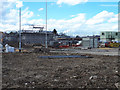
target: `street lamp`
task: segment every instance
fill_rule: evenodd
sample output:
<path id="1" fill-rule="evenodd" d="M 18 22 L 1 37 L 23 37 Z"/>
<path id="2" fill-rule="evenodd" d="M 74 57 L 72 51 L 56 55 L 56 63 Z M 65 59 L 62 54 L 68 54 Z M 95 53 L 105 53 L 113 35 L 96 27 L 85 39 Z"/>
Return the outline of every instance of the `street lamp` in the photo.
<path id="1" fill-rule="evenodd" d="M 21 8 L 19 8 L 19 52 L 21 52 Z"/>

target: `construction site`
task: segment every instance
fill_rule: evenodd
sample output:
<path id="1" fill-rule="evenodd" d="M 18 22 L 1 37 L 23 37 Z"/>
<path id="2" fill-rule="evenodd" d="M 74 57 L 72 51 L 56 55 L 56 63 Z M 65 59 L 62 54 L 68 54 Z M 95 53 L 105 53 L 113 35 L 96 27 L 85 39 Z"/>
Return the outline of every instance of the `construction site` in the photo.
<path id="1" fill-rule="evenodd" d="M 55 49 L 48 52 L 41 52 L 37 53 L 31 52 L 26 52 L 18 53 L 20 52 L 12 53 L 3 53 L 2 56 L 2 86 L 3 90 L 5 90 L 13 88 L 59 88 L 96 88 L 117 89 L 119 86 L 119 79 L 120 75 L 118 70 L 119 62 L 119 58 L 117 55 L 117 49 L 112 49 L 111 51 L 107 50 L 93 51 L 93 55 L 91 51 L 85 50 L 72 49 L 56 50 Z"/>
<path id="2" fill-rule="evenodd" d="M 45 46 L 45 42 L 42 42 L 42 40 L 45 41 L 45 38 L 41 40 L 39 37 L 40 35 L 40 38 L 44 37 L 44 32 L 25 32 L 25 30 L 22 34 L 22 44 L 21 52 L 19 52 L 19 44 L 17 36 L 18 35 L 14 33 L 8 34 L 2 34 L 4 38 L 2 38 L 2 47 L 1 53 L 2 59 L 2 86 L 3 90 L 5 90 L 13 88 L 96 88 L 117 89 L 119 86 L 119 76 L 120 78 L 119 69 L 119 46 L 117 42 L 105 43 L 104 44 L 100 42 L 99 36 L 79 37 L 71 38 L 71 37 L 63 35 L 56 35 L 51 32 L 48 33 L 50 38 L 49 39 L 47 49 Z M 36 39 L 38 40 L 33 40 Z"/>
<path id="3" fill-rule="evenodd" d="M 119 71 L 120 55 L 120 32 L 110 31 L 106 31 L 102 32 L 101 31 L 99 35 L 79 36 L 70 36 L 63 33 L 58 33 L 56 29 L 49 31 L 47 29 L 47 1 L 46 4 L 46 27 L 37 25 L 30 25 L 31 29 L 21 29 L 21 7 L 20 9 L 19 26 L 19 30 L 15 32 L 8 32 L 10 33 L 4 32 L 0 32 L 0 49 L 1 61 L 0 65 L 2 70 L 1 71 L 0 75 L 1 75 L 0 81 L 2 88 L 2 90 L 17 89 L 31 89 L 52 88 L 56 88 L 75 89 L 73 88 L 80 89 L 99 89 L 97 88 L 104 89 L 113 89 L 117 90 L 120 86 L 120 75 Z"/>

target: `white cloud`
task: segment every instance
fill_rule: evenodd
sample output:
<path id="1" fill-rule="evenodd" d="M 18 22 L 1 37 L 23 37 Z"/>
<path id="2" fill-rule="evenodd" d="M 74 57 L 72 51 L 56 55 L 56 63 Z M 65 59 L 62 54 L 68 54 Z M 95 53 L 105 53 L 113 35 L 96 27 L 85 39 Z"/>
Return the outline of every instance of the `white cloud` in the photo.
<path id="1" fill-rule="evenodd" d="M 71 19 L 66 20 L 62 19 L 63 20 L 49 19 L 48 22 L 48 28 L 52 30 L 55 28 L 59 31 L 57 32 L 63 32 L 64 33 L 68 32 L 70 34 L 76 33 L 74 32 L 76 31 L 80 28 L 78 27 L 81 27 L 84 22 L 85 24 L 86 19 L 85 21 L 85 14 L 81 13 L 82 14 L 75 15 L 77 16 Z"/>
<path id="2" fill-rule="evenodd" d="M 33 20 L 29 20 L 28 23 L 29 24 L 31 24 L 40 25 L 44 23 L 44 20 L 42 19 L 31 19 Z"/>
<path id="3" fill-rule="evenodd" d="M 11 7 L 15 5 L 16 5 L 17 8 L 19 8 L 23 6 L 23 1 L 19 0 L 5 0 L 2 2 L 7 3 L 4 7 Z"/>
<path id="4" fill-rule="evenodd" d="M 58 0 L 57 3 L 57 4 L 61 4 L 64 3 L 70 5 L 77 5 L 78 4 L 87 2 L 89 0 Z"/>
<path id="5" fill-rule="evenodd" d="M 3 4 L 0 4 L 0 14 L 2 17 L 0 20 L 0 25 L 1 31 L 7 31 L 18 30 L 19 28 L 19 9 L 18 8 L 23 6 L 22 1 L 18 0 L 6 0 L 5 2 L 5 0 L 1 3 Z M 26 9 L 22 11 L 22 24 L 26 23 L 29 21 L 27 19 L 33 16 L 34 13 L 33 12 L 28 9 L 30 8 L 26 8 Z"/>
<path id="6" fill-rule="evenodd" d="M 109 19 L 108 22 L 117 22 L 118 20 L 118 14 L 116 15 L 112 18 Z"/>
<path id="7" fill-rule="evenodd" d="M 34 14 L 32 11 L 29 11 L 25 12 L 22 16 L 22 18 L 31 18 Z"/>
<path id="8" fill-rule="evenodd" d="M 41 15 L 38 14 L 37 16 L 39 17 Z"/>
<path id="9" fill-rule="evenodd" d="M 22 21 L 21 20 L 22 25 L 26 24 L 30 24 L 29 21 L 31 20 L 29 20 L 32 16 L 33 18 L 34 12 L 30 11 L 28 6 L 27 8 L 25 8 L 22 12 L 22 17 L 21 15 Z"/>
<path id="10" fill-rule="evenodd" d="M 63 19 L 62 20 L 50 19 L 48 21 L 48 29 L 53 30 L 54 28 L 58 30 L 57 31 L 60 33 L 61 32 L 65 33 L 69 35 L 82 35 L 80 36 L 87 35 L 93 35 L 94 32 L 94 34 L 98 34 L 102 31 L 118 31 L 118 25 L 117 21 L 115 22 L 107 22 L 111 19 L 117 16 L 117 15 L 112 12 L 104 11 L 103 11 L 99 13 L 90 19 L 88 21 L 85 16 L 86 16 L 86 15 L 82 13 L 75 15 L 70 19 L 67 20 Z"/>
<path id="11" fill-rule="evenodd" d="M 17 8 L 19 8 L 23 6 L 23 2 L 21 1 L 16 1 L 17 4 L 16 5 Z"/>
<path id="12" fill-rule="evenodd" d="M 37 10 L 40 11 L 44 10 L 44 8 L 40 8 L 40 9 Z"/>
<path id="13" fill-rule="evenodd" d="M 69 35 L 92 35 L 93 33 L 95 34 L 99 34 L 101 30 L 102 31 L 113 31 L 118 30 L 118 24 L 116 19 L 117 17 L 117 15 L 112 12 L 104 11 L 103 11 L 99 13 L 93 17 L 87 20 L 86 18 L 86 14 L 82 13 L 74 15 L 72 15 L 71 19 L 60 19 L 62 20 L 50 19 L 48 21 L 48 30 L 53 30 L 55 27 L 60 34 L 60 32 L 67 33 Z M 2 23 L 0 23 L 0 28 L 2 28 L 1 30 L 5 31 L 8 30 L 8 31 L 15 30 L 19 30 L 19 25 L 18 21 L 19 19 L 18 17 L 19 13 L 18 9 L 10 9 L 5 15 L 5 17 L 7 17 L 4 21 L 3 19 L 4 24 Z M 41 25 L 45 25 L 45 20 L 41 19 L 34 19 L 30 20 L 29 18 L 30 18 L 35 14 L 31 11 L 30 11 L 28 7 L 26 9 L 22 10 L 22 29 L 26 27 L 25 23 L 26 24 L 30 24 Z M 12 24 L 13 23 L 15 24 Z"/>
<path id="14" fill-rule="evenodd" d="M 12 23 L 16 23 L 18 19 L 18 15 L 19 11 L 15 9 L 10 9 L 9 13 L 7 13 L 5 17 L 6 19 L 6 23 L 8 23 L 8 22 L 10 23 L 8 24 Z M 12 21 L 14 22 L 11 22 L 10 22 L 9 21 Z"/>
<path id="15" fill-rule="evenodd" d="M 70 17 L 75 17 L 75 15 L 71 15 Z"/>
<path id="16" fill-rule="evenodd" d="M 7 16 L 7 19 L 8 17 L 11 17 L 11 14 L 13 14 L 12 17 L 14 17 L 15 14 L 16 12 L 18 7 L 22 7 L 24 5 L 22 4 L 23 2 L 19 0 L 2 0 L 2 2 L 0 2 L 0 16 L 2 16 L 2 19 L 6 19 L 6 16 Z M 13 8 L 14 8 L 14 11 Z M 17 7 L 15 8 L 15 7 Z M 16 9 L 16 11 L 15 10 Z M 12 13 L 10 14 L 10 13 Z M 1 0 L 0 0 L 1 1 Z M 8 14 L 9 14 L 9 15 Z M 10 15 L 10 16 L 9 16 Z"/>
<path id="17" fill-rule="evenodd" d="M 10 9 L 8 13 L 4 16 L 3 23 L 10 24 L 17 24 L 19 21 L 19 10 L 17 9 Z M 22 22 L 23 24 L 27 22 L 27 19 L 31 18 L 34 14 L 32 11 L 30 11 L 28 7 L 27 8 L 23 10 L 21 14 Z"/>
<path id="18" fill-rule="evenodd" d="M 114 24 L 112 27 L 113 30 L 118 30 L 118 24 Z"/>
<path id="19" fill-rule="evenodd" d="M 112 18 L 115 14 L 113 12 L 103 11 L 101 12 L 92 18 L 87 21 L 86 24 L 97 24 L 102 23 L 110 18 Z"/>

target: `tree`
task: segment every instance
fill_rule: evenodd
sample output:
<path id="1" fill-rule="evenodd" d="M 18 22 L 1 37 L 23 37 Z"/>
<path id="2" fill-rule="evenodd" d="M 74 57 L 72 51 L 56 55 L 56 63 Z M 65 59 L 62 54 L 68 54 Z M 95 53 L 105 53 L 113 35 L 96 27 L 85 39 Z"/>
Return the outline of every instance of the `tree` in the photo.
<path id="1" fill-rule="evenodd" d="M 53 31 L 54 34 L 57 34 L 57 30 L 55 28 Z"/>
<path id="2" fill-rule="evenodd" d="M 77 35 L 76 38 L 80 38 L 81 37 Z"/>

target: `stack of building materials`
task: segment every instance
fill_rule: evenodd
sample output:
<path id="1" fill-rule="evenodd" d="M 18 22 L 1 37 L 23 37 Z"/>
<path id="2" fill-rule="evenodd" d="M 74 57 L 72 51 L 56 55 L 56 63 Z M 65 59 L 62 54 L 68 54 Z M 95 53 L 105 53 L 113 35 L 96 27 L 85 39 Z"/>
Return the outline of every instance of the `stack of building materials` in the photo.
<path id="1" fill-rule="evenodd" d="M 5 46 L 6 50 L 5 51 L 6 53 L 10 52 L 14 52 L 14 47 L 12 47 L 7 44 Z"/>
<path id="2" fill-rule="evenodd" d="M 85 37 L 83 38 L 82 39 L 82 47 L 85 48 L 98 48 L 98 38 L 94 37 Z"/>

